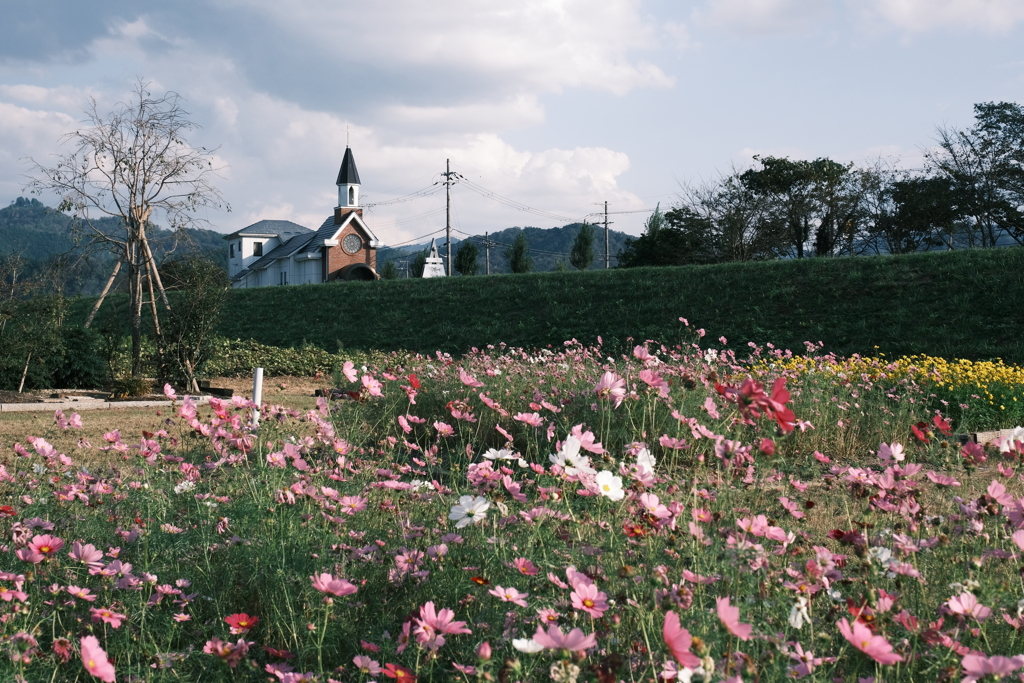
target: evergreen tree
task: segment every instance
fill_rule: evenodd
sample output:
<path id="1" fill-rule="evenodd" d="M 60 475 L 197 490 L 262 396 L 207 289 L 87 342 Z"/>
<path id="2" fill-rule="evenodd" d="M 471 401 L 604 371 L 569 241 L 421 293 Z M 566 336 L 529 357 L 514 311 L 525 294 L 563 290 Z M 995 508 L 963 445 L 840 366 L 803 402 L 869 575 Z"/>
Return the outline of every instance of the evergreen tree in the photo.
<path id="1" fill-rule="evenodd" d="M 388 260 L 383 265 L 380 274 L 382 279 L 390 280 L 398 278 L 398 271 L 394 261 Z"/>
<path id="2" fill-rule="evenodd" d="M 524 232 L 520 232 L 511 246 L 504 251 L 504 255 L 509 259 L 510 268 L 513 273 L 525 273 L 531 270 L 533 266 L 533 260 L 529 252 L 529 245 Z"/>
<path id="3" fill-rule="evenodd" d="M 585 270 L 589 268 L 594 258 L 593 248 L 594 240 L 594 227 L 585 221 L 577 234 L 571 250 L 570 259 L 571 264 L 578 270 Z"/>
<path id="4" fill-rule="evenodd" d="M 478 263 L 479 249 L 474 241 L 466 240 L 460 244 L 454 260 L 454 267 L 461 275 L 477 275 L 479 268 Z"/>
<path id="5" fill-rule="evenodd" d="M 423 250 L 416 255 L 410 265 L 410 275 L 415 278 L 422 278 L 426 263 L 426 259 L 428 254 L 427 250 Z"/>

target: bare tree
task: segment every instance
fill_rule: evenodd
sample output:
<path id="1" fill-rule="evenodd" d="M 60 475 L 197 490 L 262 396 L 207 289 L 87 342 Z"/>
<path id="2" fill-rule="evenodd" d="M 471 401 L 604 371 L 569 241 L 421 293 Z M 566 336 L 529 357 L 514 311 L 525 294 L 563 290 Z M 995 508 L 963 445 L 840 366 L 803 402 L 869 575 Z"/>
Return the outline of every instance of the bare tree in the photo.
<path id="1" fill-rule="evenodd" d="M 30 158 L 36 174 L 27 187 L 35 194 L 56 193 L 60 198 L 59 210 L 73 213 L 77 228 L 87 235 L 91 244 L 101 244 L 113 252 L 126 269 L 129 292 L 129 314 L 132 339 L 132 377 L 141 376 L 143 287 L 148 290 L 159 347 L 160 328 L 156 303 L 157 294 L 165 310 L 171 309 L 154 260 L 147 233 L 157 215 L 176 231 L 201 221 L 194 214 L 199 207 L 229 208 L 212 182 L 218 169 L 213 168 L 213 150 L 191 146 L 184 136 L 198 127 L 183 108 L 181 96 L 171 91 L 156 97 L 147 92 L 147 84 L 139 80 L 128 100 L 117 104 L 109 114 L 101 114 L 94 99 L 86 111 L 88 128 L 64 135 L 61 142 L 72 147 L 72 152 L 57 156 L 55 165 L 46 166 Z M 103 230 L 92 221 L 102 217 L 118 218 L 124 231 Z"/>

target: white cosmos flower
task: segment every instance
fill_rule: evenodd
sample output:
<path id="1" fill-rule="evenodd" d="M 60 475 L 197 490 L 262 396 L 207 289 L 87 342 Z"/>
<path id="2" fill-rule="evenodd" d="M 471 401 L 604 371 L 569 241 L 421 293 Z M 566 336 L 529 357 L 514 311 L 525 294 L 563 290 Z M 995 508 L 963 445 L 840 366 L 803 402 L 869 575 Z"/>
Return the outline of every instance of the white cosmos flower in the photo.
<path id="1" fill-rule="evenodd" d="M 578 438 L 570 434 L 563 442 L 561 448 L 557 454 L 549 455 L 549 460 L 553 463 L 562 466 L 567 476 L 571 476 L 582 473 L 591 475 L 596 474 L 596 470 L 591 467 L 589 457 L 580 454 L 581 443 Z"/>
<path id="2" fill-rule="evenodd" d="M 456 528 L 461 528 L 467 526 L 472 523 L 478 523 L 483 521 L 486 517 L 486 512 L 490 505 L 486 498 L 479 496 L 474 497 L 468 495 L 460 496 L 459 504 L 452 506 L 448 519 L 457 521 Z"/>
<path id="3" fill-rule="evenodd" d="M 792 607 L 788 622 L 794 629 L 801 629 L 805 621 L 810 623 L 810 616 L 808 610 L 808 602 L 805 596 L 797 596 L 796 604 Z"/>
<path id="4" fill-rule="evenodd" d="M 1005 453 L 1009 452 L 1013 446 L 1015 441 L 1020 441 L 1024 442 L 1024 427 L 1018 427 L 1014 428 L 1011 434 L 1001 439 L 1000 444 L 1000 452 Z"/>
<path id="5" fill-rule="evenodd" d="M 545 648 L 531 638 L 527 638 L 525 639 L 513 639 L 512 644 L 515 649 L 521 652 L 530 654 L 542 651 Z"/>
<path id="6" fill-rule="evenodd" d="M 622 484 L 622 479 L 609 471 L 601 471 L 596 476 L 596 483 L 601 494 L 613 501 L 618 501 L 623 499 L 625 495 Z"/>
<path id="7" fill-rule="evenodd" d="M 483 454 L 484 458 L 492 460 L 500 459 L 503 460 L 510 460 L 518 458 L 510 449 L 497 449 L 491 448 Z"/>
<path id="8" fill-rule="evenodd" d="M 881 565 L 887 565 L 892 558 L 892 552 L 887 548 L 880 546 L 869 548 L 868 557 Z"/>
<path id="9" fill-rule="evenodd" d="M 640 470 L 645 468 L 653 472 L 656 462 L 655 458 L 647 448 L 641 448 L 637 455 L 637 465 Z"/>

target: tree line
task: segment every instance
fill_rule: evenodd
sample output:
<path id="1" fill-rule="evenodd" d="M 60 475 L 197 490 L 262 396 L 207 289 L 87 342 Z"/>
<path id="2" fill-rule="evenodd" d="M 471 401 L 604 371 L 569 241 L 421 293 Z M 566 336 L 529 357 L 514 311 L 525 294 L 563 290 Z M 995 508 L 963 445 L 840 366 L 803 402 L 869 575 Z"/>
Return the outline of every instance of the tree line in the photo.
<path id="1" fill-rule="evenodd" d="M 825 158 L 802 160 L 756 155 L 754 167 L 734 170 L 708 182 L 683 186 L 678 202 L 663 214 L 659 209 L 648 219 L 643 235 L 628 241 L 618 258 L 622 266 L 702 264 L 736 261 L 914 252 L 938 248 L 994 247 L 1000 244 L 1024 244 L 1024 106 L 1011 102 L 975 104 L 975 124 L 965 129 L 938 127 L 934 146 L 926 151 L 924 169 L 901 170 L 891 161 L 880 160 L 862 167 Z"/>

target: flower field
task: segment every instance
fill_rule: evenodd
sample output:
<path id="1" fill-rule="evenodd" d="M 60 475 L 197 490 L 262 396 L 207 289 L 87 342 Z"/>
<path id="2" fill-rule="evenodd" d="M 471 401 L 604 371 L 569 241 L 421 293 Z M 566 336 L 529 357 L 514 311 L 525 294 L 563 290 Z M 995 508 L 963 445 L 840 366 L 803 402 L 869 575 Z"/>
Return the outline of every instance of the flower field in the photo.
<path id="1" fill-rule="evenodd" d="M 687 343 L 668 348 L 648 341 L 619 358 L 574 342 L 536 353 L 500 346 L 475 350 L 464 357 L 377 354 L 339 368 L 328 396 L 306 413 L 276 405 L 255 406 L 238 398 L 201 407 L 178 395 L 159 430 L 87 437 L 89 416 L 57 414 L 49 431 L 2 444 L 0 474 L 0 619 L 2 680 L 45 681 L 655 681 L 987 681 L 1024 674 L 1024 493 L 1021 480 L 1024 430 L 991 447 L 957 441 L 955 432 L 1019 425 L 1014 407 L 996 412 L 980 382 L 1004 391 L 1003 407 L 1022 394 L 1021 370 L 1000 364 L 998 377 L 939 360 L 842 359 L 754 348 L 751 361 L 702 346 L 703 329 Z"/>

